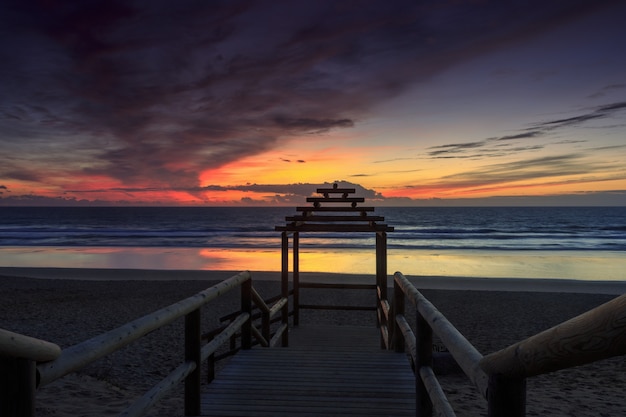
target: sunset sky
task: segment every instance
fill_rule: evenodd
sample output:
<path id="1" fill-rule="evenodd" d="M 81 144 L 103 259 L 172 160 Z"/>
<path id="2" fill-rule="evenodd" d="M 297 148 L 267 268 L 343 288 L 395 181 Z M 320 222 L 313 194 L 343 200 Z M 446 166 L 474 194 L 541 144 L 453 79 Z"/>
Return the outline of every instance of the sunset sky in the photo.
<path id="1" fill-rule="evenodd" d="M 8 0 L 0 2 L 0 205 L 116 204 L 221 205 L 299 204 L 320 185 L 341 180 L 378 205 L 419 204 L 626 204 L 626 2 L 594 0 L 464 1 L 293 1 L 164 1 L 45 1 Z"/>

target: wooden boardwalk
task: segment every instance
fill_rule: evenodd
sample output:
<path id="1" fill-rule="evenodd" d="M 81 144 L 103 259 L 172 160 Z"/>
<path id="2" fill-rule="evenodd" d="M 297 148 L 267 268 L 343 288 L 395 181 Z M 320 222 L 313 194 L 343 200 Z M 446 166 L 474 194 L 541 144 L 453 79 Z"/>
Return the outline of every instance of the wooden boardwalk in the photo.
<path id="1" fill-rule="evenodd" d="M 375 327 L 330 326 L 302 326 L 290 330 L 290 348 L 256 348 L 238 353 L 220 372 L 202 395 L 202 416 L 351 416 L 415 416 L 415 379 L 405 354 L 400 354 L 380 349 L 379 333 Z"/>

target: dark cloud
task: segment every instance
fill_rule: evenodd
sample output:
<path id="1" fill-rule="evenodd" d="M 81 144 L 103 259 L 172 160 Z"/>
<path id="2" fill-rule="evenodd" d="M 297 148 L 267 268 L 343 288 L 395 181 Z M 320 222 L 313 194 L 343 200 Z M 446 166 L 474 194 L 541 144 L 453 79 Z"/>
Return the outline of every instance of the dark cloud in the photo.
<path id="1" fill-rule="evenodd" d="M 526 139 L 535 138 L 543 135 L 544 133 L 540 131 L 529 131 L 531 132 L 526 132 L 518 134 L 500 137 L 496 140 L 503 141 L 522 139 Z"/>
<path id="2" fill-rule="evenodd" d="M 346 128 L 354 126 L 354 122 L 348 119 L 334 120 L 317 120 L 304 118 L 296 119 L 281 117 L 276 117 L 274 120 L 277 126 L 281 128 L 303 132 L 309 132 L 322 133 L 334 128 Z"/>
<path id="3" fill-rule="evenodd" d="M 538 123 L 534 126 L 538 129 L 543 129 L 544 131 L 548 131 L 580 124 L 593 120 L 604 119 L 612 116 L 616 113 L 626 108 L 626 102 L 618 102 L 614 103 L 608 104 L 598 106 L 583 114 L 577 115 L 572 117 L 541 122 Z"/>
<path id="4" fill-rule="evenodd" d="M 306 163 L 306 161 L 304 160 L 299 159 L 294 161 L 290 159 L 286 158 L 280 158 L 281 161 L 288 163 L 296 162 L 297 163 Z"/>
<path id="5" fill-rule="evenodd" d="M 26 161 L 17 177 L 27 177 L 30 154 L 40 152 L 46 141 L 55 141 L 58 169 L 71 165 L 71 174 L 86 173 L 114 178 L 129 186 L 146 183 L 165 188 L 192 188 L 200 185 L 197 173 L 275 148 L 293 137 L 352 127 L 371 107 L 454 64 L 550 28 L 611 3 L 600 1 L 467 2 L 449 4 L 436 1 L 417 2 L 286 1 L 266 2 L 247 0 L 174 2 L 163 0 L 138 1 L 88 0 L 77 2 L 30 2 L 6 0 L 0 6 L 0 82 L 4 88 L 0 100 L 0 154 L 11 153 Z M 77 141 L 86 157 L 69 165 Z M 14 142 L 29 143 L 28 154 L 12 146 Z M 451 154 L 455 147 L 441 148 L 435 155 Z M 572 119 L 553 122 L 552 127 L 577 121 Z"/>
<path id="6" fill-rule="evenodd" d="M 270 193 L 274 195 L 271 200 L 251 197 L 247 200 L 250 203 L 254 201 L 261 204 L 293 202 L 300 204 L 304 202 L 304 198 L 313 195 L 317 188 L 332 188 L 333 184 L 337 184 L 340 188 L 354 188 L 356 196 L 379 200 L 384 198 L 382 195 L 374 190 L 365 188 L 361 185 L 345 181 L 334 181 L 336 182 L 314 183 L 276 184 L 250 184 L 229 186 L 217 185 L 210 185 L 199 187 L 174 187 L 165 189 L 153 187 L 123 187 L 105 188 L 85 190 L 67 190 L 71 193 L 88 195 L 114 192 L 126 194 L 130 196 L 136 194 L 169 191 L 181 191 L 191 193 L 196 193 L 205 191 L 218 192 L 238 191 L 249 192 L 253 195 L 257 196 Z"/>
<path id="7" fill-rule="evenodd" d="M 384 197 L 374 190 L 365 188 L 361 185 L 345 181 L 336 181 L 334 182 L 317 183 L 277 184 L 251 184 L 235 186 L 221 187 L 221 191 L 246 191 L 256 193 L 273 193 L 277 194 L 304 197 L 308 197 L 315 193 L 315 190 L 319 188 L 332 188 L 333 184 L 337 184 L 339 188 L 355 188 L 355 196 L 364 197 L 370 199 L 379 199 Z"/>
<path id="8" fill-rule="evenodd" d="M 469 149 L 482 148 L 489 140 L 484 141 L 476 142 L 459 143 L 442 145 L 435 146 L 428 149 L 436 149 L 433 151 L 429 152 L 429 155 L 436 157 L 440 155 L 455 154 L 464 152 Z"/>

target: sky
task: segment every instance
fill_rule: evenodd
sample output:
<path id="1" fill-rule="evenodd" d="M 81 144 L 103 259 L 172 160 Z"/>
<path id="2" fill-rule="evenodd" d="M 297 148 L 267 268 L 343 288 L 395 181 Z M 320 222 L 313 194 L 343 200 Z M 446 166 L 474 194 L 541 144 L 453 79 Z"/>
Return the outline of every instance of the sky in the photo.
<path id="1" fill-rule="evenodd" d="M 318 188 L 338 181 L 378 205 L 626 205 L 626 2 L 594 0 L 463 1 L 245 0 L 214 1 L 4 0 L 0 3 L 0 205 L 298 205 Z"/>

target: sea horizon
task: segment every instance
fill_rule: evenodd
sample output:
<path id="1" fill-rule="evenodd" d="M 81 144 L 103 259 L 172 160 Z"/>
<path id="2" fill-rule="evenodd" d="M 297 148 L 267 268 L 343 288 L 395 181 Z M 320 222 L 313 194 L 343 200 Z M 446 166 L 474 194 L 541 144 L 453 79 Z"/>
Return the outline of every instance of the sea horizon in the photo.
<path id="1" fill-rule="evenodd" d="M 239 270 L 280 271 L 280 234 L 274 227 L 285 223 L 285 216 L 296 214 L 294 207 L 248 208 L 123 207 L 113 208 L 6 208 L 0 208 L 0 267 L 146 269 L 161 270 Z M 377 207 L 375 214 L 385 216 L 385 223 L 396 228 L 388 236 L 388 274 L 400 271 L 408 275 L 510 278 L 535 278 L 622 281 L 626 270 L 626 209 L 611 207 L 513 207 L 417 208 Z M 375 274 L 375 244 L 373 234 L 301 233 L 300 271 L 356 274 Z"/>

